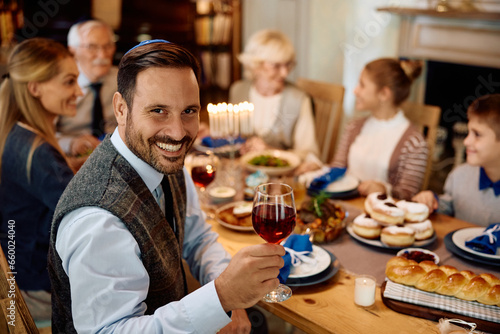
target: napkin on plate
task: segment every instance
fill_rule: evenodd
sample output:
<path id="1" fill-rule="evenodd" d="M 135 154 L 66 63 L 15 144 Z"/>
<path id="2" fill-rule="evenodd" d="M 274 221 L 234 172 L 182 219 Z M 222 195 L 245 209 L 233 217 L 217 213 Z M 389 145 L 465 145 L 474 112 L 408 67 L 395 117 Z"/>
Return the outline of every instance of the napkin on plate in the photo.
<path id="1" fill-rule="evenodd" d="M 345 172 L 346 172 L 346 168 L 333 167 L 326 173 L 320 176 L 315 178 L 310 184 L 310 188 L 317 190 L 323 190 L 331 183 L 337 180 L 343 176 L 344 176 Z"/>
<path id="2" fill-rule="evenodd" d="M 309 235 L 303 235 L 293 234 L 288 237 L 283 246 L 285 247 L 286 253 L 283 257 L 285 264 L 280 270 L 279 278 L 280 282 L 284 284 L 290 274 L 291 266 L 298 266 L 301 262 L 310 261 L 316 261 L 306 256 L 311 253 L 313 249 L 311 241 L 309 239 Z"/>
<path id="3" fill-rule="evenodd" d="M 483 232 L 483 233 L 471 240 L 465 242 L 466 247 L 478 252 L 495 255 L 499 246 L 500 248 L 500 223 L 496 223 L 488 226 Z"/>
<path id="4" fill-rule="evenodd" d="M 213 138 L 209 136 L 207 136 L 202 139 L 202 145 L 208 147 L 215 148 L 224 146 L 230 144 L 229 140 L 228 140 L 224 138 Z M 246 140 L 241 137 L 237 137 L 234 141 L 234 143 L 244 143 L 245 141 Z"/>

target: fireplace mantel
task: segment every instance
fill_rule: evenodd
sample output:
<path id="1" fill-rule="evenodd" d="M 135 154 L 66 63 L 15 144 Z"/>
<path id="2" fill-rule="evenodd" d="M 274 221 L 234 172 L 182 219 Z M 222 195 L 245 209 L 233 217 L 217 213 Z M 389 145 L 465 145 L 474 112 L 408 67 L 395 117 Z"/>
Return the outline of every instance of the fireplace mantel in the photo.
<path id="1" fill-rule="evenodd" d="M 377 10 L 395 14 L 401 17 L 399 44 L 399 55 L 403 57 L 414 58 L 488 67 L 500 68 L 500 13 L 494 12 L 466 12 L 452 11 L 442 13 L 427 9 L 417 9 L 398 7 L 384 7 Z"/>
<path id="2" fill-rule="evenodd" d="M 476 11 L 466 11 L 452 10 L 444 12 L 439 12 L 435 10 L 431 9 L 414 8 L 402 7 L 381 7 L 376 10 L 392 13 L 397 15 L 416 16 L 429 16 L 438 18 L 459 19 L 473 20 L 496 21 L 500 21 L 500 12 Z"/>

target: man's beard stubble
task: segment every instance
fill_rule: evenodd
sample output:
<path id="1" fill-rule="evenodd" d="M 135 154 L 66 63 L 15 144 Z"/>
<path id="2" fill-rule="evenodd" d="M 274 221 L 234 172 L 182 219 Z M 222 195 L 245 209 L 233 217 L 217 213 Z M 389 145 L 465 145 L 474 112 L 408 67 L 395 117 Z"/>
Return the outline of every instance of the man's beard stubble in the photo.
<path id="1" fill-rule="evenodd" d="M 137 132 L 128 122 L 125 134 L 126 139 L 126 143 L 130 150 L 139 158 L 147 163 L 157 171 L 163 174 L 173 174 L 179 172 L 183 168 L 186 155 L 194 144 L 194 137 L 186 136 L 179 141 L 174 140 L 169 137 L 163 137 L 156 136 L 145 141 L 141 134 Z M 153 147 L 157 141 L 163 143 L 176 145 L 182 143 L 186 148 L 183 155 L 176 157 L 164 157 L 159 155 Z M 170 162 L 167 165 L 161 162 L 161 160 Z M 147 141 L 147 146 L 143 145 Z"/>

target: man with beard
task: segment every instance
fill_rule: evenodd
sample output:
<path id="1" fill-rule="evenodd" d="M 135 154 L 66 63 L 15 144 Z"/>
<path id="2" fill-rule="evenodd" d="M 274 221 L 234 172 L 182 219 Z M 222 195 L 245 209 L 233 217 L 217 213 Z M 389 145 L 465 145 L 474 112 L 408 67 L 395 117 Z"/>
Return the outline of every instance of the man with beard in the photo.
<path id="1" fill-rule="evenodd" d="M 58 139 L 63 150 L 70 156 L 86 156 L 97 146 L 104 135 L 113 131 L 116 126 L 116 120 L 114 116 L 112 104 L 113 95 L 116 91 L 117 87 L 116 79 L 118 70 L 116 66 L 112 66 L 113 57 L 116 49 L 113 29 L 105 23 L 97 20 L 90 20 L 74 24 L 68 32 L 68 48 L 74 56 L 80 71 L 78 82 L 84 94 L 77 102 L 77 114 L 73 117 L 61 117 L 57 123 Z"/>
<path id="2" fill-rule="evenodd" d="M 192 145 L 198 130 L 200 106 L 198 81 L 199 66 L 193 55 L 183 48 L 163 40 L 145 41 L 128 51 L 120 62 L 118 76 L 118 90 L 113 97 L 113 108 L 119 125 L 112 135 L 105 138 L 68 185 L 57 206 L 53 221 L 49 254 L 49 269 L 53 291 L 53 315 L 52 328 L 54 333 L 183 333 L 250 332 L 250 323 L 243 309 L 251 306 L 279 284 L 277 277 L 285 251 L 281 245 L 262 244 L 245 247 L 231 259 L 217 240 L 218 235 L 211 231 L 200 209 L 195 187 L 184 166 L 184 158 Z M 192 273 L 203 286 L 187 295 L 182 259 L 186 260 Z"/>

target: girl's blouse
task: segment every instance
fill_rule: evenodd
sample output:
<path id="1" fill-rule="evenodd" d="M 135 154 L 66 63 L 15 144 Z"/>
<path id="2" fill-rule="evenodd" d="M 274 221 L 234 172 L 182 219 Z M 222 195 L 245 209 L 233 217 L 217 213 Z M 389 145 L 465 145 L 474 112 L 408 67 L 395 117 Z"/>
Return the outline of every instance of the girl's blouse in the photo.
<path id="1" fill-rule="evenodd" d="M 348 158 L 349 173 L 362 181 L 369 180 L 375 180 L 384 183 L 388 183 L 388 175 L 390 160 L 396 146 L 407 129 L 410 123 L 401 110 L 394 117 L 388 120 L 380 120 L 370 116 L 366 121 L 360 132 L 350 147 Z"/>

